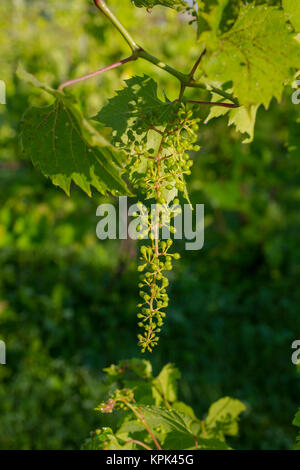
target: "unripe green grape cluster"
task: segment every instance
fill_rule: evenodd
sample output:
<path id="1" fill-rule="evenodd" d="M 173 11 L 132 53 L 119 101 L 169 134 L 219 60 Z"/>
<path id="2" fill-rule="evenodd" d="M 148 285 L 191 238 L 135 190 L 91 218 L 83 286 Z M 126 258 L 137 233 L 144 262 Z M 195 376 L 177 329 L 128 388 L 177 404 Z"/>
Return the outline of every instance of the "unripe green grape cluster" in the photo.
<path id="1" fill-rule="evenodd" d="M 153 347 L 157 345 L 158 337 L 163 324 L 163 320 L 166 315 L 164 310 L 168 307 L 169 298 L 166 289 L 169 284 L 168 278 L 164 275 L 164 271 L 168 271 L 172 270 L 172 263 L 173 259 L 179 259 L 180 255 L 177 253 L 172 254 L 168 252 L 173 242 L 170 238 L 166 241 L 157 240 L 153 238 L 151 247 L 143 245 L 140 251 L 141 254 L 140 259 L 142 262 L 138 268 L 140 272 L 146 271 L 141 277 L 139 285 L 142 301 L 137 305 L 140 310 L 137 316 L 139 321 L 138 326 L 144 329 L 143 334 L 138 334 L 139 343 L 144 353 L 146 349 L 151 352 Z"/>
<path id="2" fill-rule="evenodd" d="M 178 253 L 173 254 L 169 251 L 173 240 L 159 241 L 160 230 L 165 226 L 164 220 L 169 220 L 178 214 L 181 210 L 174 211 L 174 206 L 179 205 L 178 193 L 182 192 L 186 197 L 185 175 L 190 175 L 193 162 L 187 152 L 192 151 L 198 151 L 199 147 L 195 145 L 199 126 L 199 119 L 193 116 L 193 111 L 187 109 L 187 105 L 183 102 L 175 102 L 170 108 L 170 118 L 169 122 L 162 124 L 161 114 L 152 111 L 135 119 L 132 128 L 127 131 L 127 145 L 125 149 L 128 155 L 127 166 L 127 173 L 133 186 L 145 195 L 147 199 L 155 199 L 156 204 L 162 209 L 157 211 L 153 228 L 153 219 L 147 221 L 140 238 L 145 238 L 150 232 L 151 246 L 142 245 L 140 253 L 141 263 L 137 270 L 142 273 L 139 284 L 141 301 L 138 305 L 138 326 L 144 330 L 138 337 L 142 352 L 151 351 L 157 344 L 169 301 L 166 288 L 170 282 L 164 273 L 173 269 L 172 261 L 180 257 Z M 168 224 L 169 231 L 174 233 L 174 228 Z M 157 148 L 151 146 L 154 139 Z M 150 130 L 153 135 L 150 140 Z"/>
<path id="3" fill-rule="evenodd" d="M 160 126 L 156 127 L 156 121 L 159 121 L 159 117 L 152 113 L 143 117 L 135 123 L 137 131 L 128 130 L 128 140 L 127 149 L 128 153 L 127 168 L 128 173 L 133 186 L 144 193 L 147 198 L 155 198 L 160 204 L 171 203 L 170 196 L 171 192 L 185 192 L 185 182 L 184 177 L 190 175 L 193 162 L 187 153 L 189 151 L 199 151 L 199 146 L 195 145 L 200 118 L 194 118 L 192 110 L 187 110 L 185 104 L 181 103 L 180 107 L 175 105 L 177 109 L 174 119 L 165 126 Z M 156 133 L 160 141 L 158 150 L 149 146 L 149 130 Z M 157 189 L 159 185 L 159 196 L 157 199 Z"/>

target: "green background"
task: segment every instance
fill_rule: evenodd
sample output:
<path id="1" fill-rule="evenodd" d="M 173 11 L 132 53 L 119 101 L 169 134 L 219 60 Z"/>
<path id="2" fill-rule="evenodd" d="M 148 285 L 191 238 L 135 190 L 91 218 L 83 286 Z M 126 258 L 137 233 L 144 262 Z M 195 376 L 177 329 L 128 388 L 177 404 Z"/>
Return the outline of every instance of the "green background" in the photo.
<path id="1" fill-rule="evenodd" d="M 91 429 L 104 421 L 92 410 L 102 399 L 101 369 L 121 359 L 141 356 L 136 339 L 136 305 L 138 297 L 136 263 L 136 246 L 134 242 L 100 241 L 96 238 L 96 208 L 102 202 L 117 201 L 96 194 L 90 199 L 73 186 L 71 199 L 44 178 L 28 161 L 21 160 L 17 138 L 19 121 L 29 104 L 43 105 L 50 99 L 17 80 L 15 72 L 19 61 L 40 79 L 55 87 L 62 81 L 97 69 L 129 55 L 128 48 L 89 0 L 57 1 L 2 0 L 0 7 L 0 77 L 7 85 L 7 105 L 0 105 L 0 338 L 7 343 L 7 365 L 0 367 L 0 449 L 78 449 Z M 177 247 L 183 257 L 170 275 L 170 307 L 160 343 L 152 355 L 146 354 L 157 372 L 167 362 L 173 362 L 181 371 L 180 398 L 190 404 L 201 418 L 211 402 L 225 395 L 241 399 L 248 407 L 241 421 L 240 436 L 231 443 L 236 449 L 292 449 L 296 433 L 291 423 L 299 404 L 299 375 L 291 360 L 291 342 L 299 337 L 300 273 L 300 179 L 297 143 L 299 132 L 299 107 L 291 103 L 292 89 L 287 88 L 281 103 L 272 102 L 269 110 L 259 109 L 254 143 L 246 145 L 224 118 L 201 124 L 199 136 L 200 151 L 193 156 L 195 162 L 189 184 L 192 202 L 205 204 L 205 245 L 201 251 L 185 251 L 183 241 Z M 194 28 L 175 12 L 158 7 L 151 15 L 125 1 L 110 0 L 110 4 L 138 41 L 149 51 L 186 72 L 199 54 Z M 141 60 L 76 86 L 72 90 L 80 99 L 83 112 L 92 117 L 123 82 L 133 74 L 147 73 L 155 78 L 172 100 L 179 93 L 176 80 Z M 189 97 L 203 97 L 203 93 L 190 90 Z"/>

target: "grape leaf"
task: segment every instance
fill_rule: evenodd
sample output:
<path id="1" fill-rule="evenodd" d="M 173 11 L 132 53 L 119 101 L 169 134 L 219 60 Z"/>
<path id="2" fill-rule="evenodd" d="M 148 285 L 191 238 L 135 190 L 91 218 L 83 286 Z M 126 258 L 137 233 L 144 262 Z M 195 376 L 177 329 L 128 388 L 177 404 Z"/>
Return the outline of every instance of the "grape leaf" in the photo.
<path id="1" fill-rule="evenodd" d="M 24 156 L 30 158 L 35 166 L 40 168 L 41 172 L 52 180 L 54 184 L 59 186 L 69 195 L 72 181 L 91 197 L 91 185 L 102 194 L 109 192 L 116 194 L 131 194 L 121 176 L 121 157 L 106 140 L 95 130 L 74 105 L 74 99 L 48 87 L 39 82 L 36 78 L 19 68 L 18 73 L 19 78 L 50 93 L 55 99 L 51 105 L 46 107 L 32 107 L 24 114 L 21 124 L 21 143 Z"/>
<path id="2" fill-rule="evenodd" d="M 206 430 L 210 436 L 217 437 L 223 440 L 225 435 L 236 435 L 238 431 L 238 420 L 239 416 L 246 408 L 244 404 L 239 400 L 228 397 L 224 397 L 219 400 L 211 405 L 209 409 L 208 415 L 205 421 L 205 426 Z"/>
<path id="3" fill-rule="evenodd" d="M 300 30 L 300 4 L 299 2 L 295 2 L 295 0 L 282 0 L 282 6 L 287 14 L 289 19 L 291 23 L 294 27 L 297 32 L 299 32 Z"/>
<path id="4" fill-rule="evenodd" d="M 159 5 L 175 9 L 181 9 L 186 7 L 186 5 L 185 1 L 181 0 L 133 0 L 134 5 L 137 7 L 153 8 L 154 6 Z"/>
<path id="5" fill-rule="evenodd" d="M 197 37 L 200 42 L 206 42 L 211 44 L 216 40 L 217 36 L 228 31 L 232 26 L 238 16 L 241 5 L 241 0 L 202 0 L 199 4 L 197 15 Z M 246 3 L 251 3 L 251 0 L 250 0 Z"/>
<path id="6" fill-rule="evenodd" d="M 235 125 L 237 131 L 243 134 L 248 134 L 248 137 L 243 140 L 243 143 L 249 143 L 253 141 L 254 135 L 254 128 L 256 120 L 256 116 L 259 105 L 251 105 L 247 108 L 243 106 L 238 108 L 230 110 L 229 115 L 229 119 L 228 124 L 229 126 L 233 124 Z"/>
<path id="7" fill-rule="evenodd" d="M 167 124 L 178 107 L 176 103 L 164 102 L 159 99 L 157 95 L 157 83 L 150 77 L 145 75 L 141 77 L 135 76 L 124 82 L 127 84 L 123 89 L 119 90 L 115 96 L 109 100 L 108 104 L 102 108 L 94 119 L 103 123 L 104 125 L 113 129 L 112 138 L 113 143 L 120 146 L 126 146 L 131 136 L 134 136 L 134 139 L 139 141 L 148 132 L 152 125 L 159 128 L 159 127 Z"/>
<path id="8" fill-rule="evenodd" d="M 233 93 L 246 108 L 252 105 L 264 104 L 267 108 L 273 96 L 280 100 L 285 82 L 292 77 L 292 70 L 300 66 L 300 47 L 289 30 L 284 12 L 272 7 L 247 5 L 241 7 L 239 15 L 233 27 L 227 32 L 216 37 L 215 41 L 206 43 L 207 53 L 203 61 L 203 67 L 208 80 L 217 80 L 223 83 L 233 81 Z M 284 43 L 284 50 L 281 48 Z"/>
<path id="9" fill-rule="evenodd" d="M 228 117 L 228 125 L 235 125 L 237 131 L 243 134 L 248 134 L 243 141 L 243 143 L 248 143 L 252 142 L 254 135 L 254 129 L 256 118 L 257 111 L 260 105 L 250 105 L 249 108 L 242 106 L 232 109 L 223 107 L 213 106 L 210 110 L 209 114 L 206 119 L 205 123 L 209 122 L 211 119 L 222 116 L 227 115 Z M 211 101 L 215 102 L 219 101 L 218 95 L 212 94 Z M 226 102 L 226 100 L 222 100 L 222 102 Z"/>
<path id="10" fill-rule="evenodd" d="M 192 449 L 196 447 L 200 449 L 228 449 L 229 447 L 223 442 L 217 439 L 211 438 L 206 439 L 200 436 L 201 426 L 201 421 L 194 419 L 191 416 L 173 409 L 169 410 L 160 407 L 152 406 L 143 406 L 139 405 L 139 409 L 142 411 L 147 423 L 151 428 L 162 427 L 165 432 L 165 436 L 163 444 L 164 449 L 172 449 L 176 450 L 181 449 Z"/>
<path id="11" fill-rule="evenodd" d="M 158 423 L 164 427 L 166 431 L 173 430 L 182 433 L 190 433 L 193 437 L 193 432 L 198 432 L 200 428 L 200 423 L 198 420 L 194 420 L 191 416 L 176 410 L 171 408 L 171 410 L 156 406 L 150 406 L 138 405 L 142 412 L 145 417 L 147 422 L 151 427 L 155 427 L 160 425 Z M 193 428 L 193 424 L 196 424 L 196 428 Z"/>

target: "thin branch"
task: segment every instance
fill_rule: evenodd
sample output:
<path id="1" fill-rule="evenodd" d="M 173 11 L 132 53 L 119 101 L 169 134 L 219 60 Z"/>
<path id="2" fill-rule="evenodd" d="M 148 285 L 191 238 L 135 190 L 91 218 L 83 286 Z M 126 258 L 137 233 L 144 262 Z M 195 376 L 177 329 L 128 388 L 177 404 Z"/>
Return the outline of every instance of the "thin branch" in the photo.
<path id="1" fill-rule="evenodd" d="M 136 60 L 136 59 L 137 58 L 132 55 L 131 56 L 120 61 L 118 61 L 110 65 L 100 69 L 96 71 L 82 76 L 74 79 L 72 79 L 62 83 L 58 88 L 58 90 L 61 90 L 66 87 L 85 80 L 101 74 L 105 72 L 123 65 L 124 64 L 131 61 Z"/>
<path id="2" fill-rule="evenodd" d="M 209 105 L 218 106 L 222 107 L 231 108 L 237 108 L 238 106 L 238 105 L 231 103 L 215 102 L 205 101 L 191 100 L 187 100 L 187 103 L 196 104 L 202 105 L 200 104 Z"/>
<path id="3" fill-rule="evenodd" d="M 187 86 L 193 88 L 198 88 L 215 93 L 222 97 L 231 101 L 238 106 L 240 106 L 238 100 L 230 94 L 220 89 L 210 85 L 207 86 L 203 83 L 192 80 L 191 80 Z"/>
<path id="4" fill-rule="evenodd" d="M 202 59 L 206 52 L 206 47 L 202 52 L 200 56 L 197 60 L 192 69 L 189 75 L 190 75 L 191 78 L 193 78 L 196 71 Z"/>
<path id="5" fill-rule="evenodd" d="M 186 85 L 184 85 L 181 81 L 180 90 L 178 101 L 181 101 L 184 95 L 185 89 L 186 89 Z"/>

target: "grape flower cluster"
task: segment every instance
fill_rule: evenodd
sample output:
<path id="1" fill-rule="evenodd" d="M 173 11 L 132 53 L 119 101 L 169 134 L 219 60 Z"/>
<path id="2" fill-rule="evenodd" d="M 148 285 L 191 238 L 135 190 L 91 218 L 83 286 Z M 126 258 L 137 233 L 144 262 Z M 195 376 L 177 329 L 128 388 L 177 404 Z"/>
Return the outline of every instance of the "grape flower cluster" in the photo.
<path id="1" fill-rule="evenodd" d="M 138 190 L 146 195 L 146 199 L 155 200 L 156 213 L 142 227 L 140 239 L 146 238 L 150 234 L 151 246 L 142 245 L 140 252 L 141 263 L 137 270 L 141 273 L 139 286 L 140 290 L 141 301 L 138 305 L 138 325 L 145 331 L 137 336 L 143 353 L 147 350 L 151 352 L 158 340 L 169 299 L 166 289 L 169 282 L 164 272 L 172 270 L 172 262 L 181 256 L 177 253 L 173 254 L 169 251 L 173 243 L 171 239 L 160 240 L 160 233 L 162 228 L 167 226 L 170 232 L 175 232 L 175 228 L 171 226 L 170 220 L 180 212 L 178 195 L 180 191 L 188 198 L 185 182 L 185 175 L 190 175 L 193 163 L 187 151 L 199 151 L 199 146 L 195 145 L 200 119 L 193 117 L 193 111 L 187 109 L 187 105 L 183 102 L 175 102 L 169 112 L 171 119 L 164 125 L 160 125 L 160 117 L 157 111 L 137 116 L 133 123 L 135 127 L 127 132 L 128 140 L 127 149 L 128 155 L 127 168 L 131 183 Z"/>

